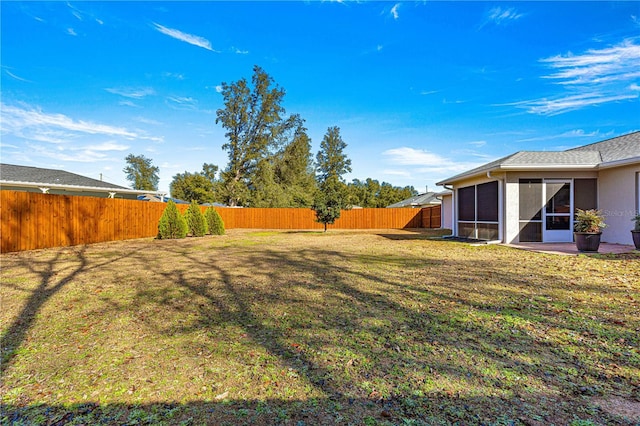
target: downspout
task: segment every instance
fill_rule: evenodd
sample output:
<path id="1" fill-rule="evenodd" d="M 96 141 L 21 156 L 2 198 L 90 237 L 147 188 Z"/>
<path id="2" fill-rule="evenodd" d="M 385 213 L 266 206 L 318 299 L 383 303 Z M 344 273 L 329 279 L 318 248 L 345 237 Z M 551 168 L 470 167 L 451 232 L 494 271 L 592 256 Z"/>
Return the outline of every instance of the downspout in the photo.
<path id="1" fill-rule="evenodd" d="M 506 213 L 505 208 L 506 204 L 504 201 L 506 191 L 504 178 L 497 177 L 491 175 L 491 171 L 487 171 L 486 176 L 490 179 L 494 179 L 500 182 L 501 190 L 499 193 L 499 196 L 501 191 L 502 197 L 498 197 L 500 202 L 500 198 L 502 198 L 502 205 L 499 210 L 499 228 L 502 235 L 501 242 L 505 244 L 506 236 Z"/>

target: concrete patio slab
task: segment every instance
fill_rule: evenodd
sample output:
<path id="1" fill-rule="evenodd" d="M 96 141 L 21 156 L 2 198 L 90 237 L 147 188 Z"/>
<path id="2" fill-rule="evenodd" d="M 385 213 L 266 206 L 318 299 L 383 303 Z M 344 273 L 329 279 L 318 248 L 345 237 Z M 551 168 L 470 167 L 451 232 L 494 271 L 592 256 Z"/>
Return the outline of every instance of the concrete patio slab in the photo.
<path id="1" fill-rule="evenodd" d="M 519 243 L 515 244 L 503 244 L 506 246 L 526 250 L 544 253 L 563 255 L 594 254 L 593 252 L 586 252 L 582 253 L 577 250 L 575 243 Z M 633 245 L 614 244 L 606 243 L 601 243 L 597 253 L 602 254 L 617 254 L 633 252 L 635 249 Z"/>

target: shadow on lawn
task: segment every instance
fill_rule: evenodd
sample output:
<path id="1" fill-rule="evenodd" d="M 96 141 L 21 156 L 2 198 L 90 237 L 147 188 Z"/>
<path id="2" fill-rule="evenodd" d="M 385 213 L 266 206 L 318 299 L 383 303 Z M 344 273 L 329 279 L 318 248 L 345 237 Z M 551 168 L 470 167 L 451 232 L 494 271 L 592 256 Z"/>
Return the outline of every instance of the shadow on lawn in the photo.
<path id="1" fill-rule="evenodd" d="M 66 271 L 54 271 L 59 253 L 50 261 L 27 266 L 42 279 L 15 322 L 8 328 L 9 361 L 23 340 L 41 306 L 80 273 L 107 266 L 116 269 L 125 257 L 135 270 L 154 271 L 159 281 L 183 288 L 185 304 L 176 305 L 159 290 L 140 288 L 131 308 L 154 308 L 189 312 L 196 320 L 180 326 L 144 323 L 158 334 L 175 333 L 187 335 L 207 333 L 208 342 L 213 344 L 221 327 L 234 326 L 242 329 L 248 339 L 311 386 L 315 395 L 312 399 L 238 400 L 149 405 L 87 404 L 71 407 L 30 405 L 25 408 L 8 405 L 3 407 L 9 422 L 18 422 L 37 411 L 54 422 L 134 423 L 151 424 L 159 421 L 222 424 L 336 424 L 346 420 L 366 423 L 365 419 L 398 423 L 418 418 L 424 424 L 452 423 L 481 424 L 531 421 L 568 423 L 582 413 L 589 418 L 601 418 L 624 425 L 632 422 L 595 409 L 585 397 L 612 391 L 623 394 L 631 379 L 623 374 L 611 376 L 596 364 L 607 359 L 576 357 L 576 348 L 587 351 L 594 340 L 638 342 L 638 338 L 615 324 L 601 325 L 595 338 L 564 345 L 548 341 L 527 328 L 581 332 L 585 325 L 572 322 L 569 314 L 554 311 L 551 303 L 526 300 L 535 289 L 543 300 L 566 285 L 551 273 L 538 272 L 533 280 L 474 259 L 458 259 L 455 264 L 429 255 L 384 255 L 313 248 L 294 250 L 248 247 L 225 250 L 194 250 L 196 243 L 178 244 L 172 242 L 162 245 L 168 256 L 161 262 L 138 249 L 95 264 L 87 261 L 84 248 L 78 251 L 76 265 Z M 486 396 L 461 396 L 467 385 Z M 506 283 L 513 285 L 492 290 L 491 283 Z M 605 358 L 615 355 L 616 348 L 604 349 Z M 440 390 L 429 386 L 434 381 L 444 384 Z M 546 282 L 546 290 L 532 287 Z M 495 291 L 490 299 L 481 291 Z M 605 390 L 592 383 L 607 383 Z M 549 405 L 539 405 L 547 397 Z"/>
<path id="2" fill-rule="evenodd" d="M 51 260 L 40 261 L 33 259 L 28 253 L 13 255 L 18 258 L 16 264 L 25 268 L 32 273 L 39 277 L 39 282 L 35 290 L 32 290 L 22 309 L 13 322 L 4 330 L 0 340 L 0 346 L 2 353 L 0 365 L 0 376 L 7 370 L 15 356 L 43 305 L 81 274 L 93 270 L 110 265 L 132 254 L 131 252 L 125 253 L 118 257 L 94 264 L 89 264 L 86 257 L 87 246 L 80 246 L 70 249 L 59 249 Z M 62 270 L 57 268 L 58 262 L 71 254 L 74 260 L 72 265 Z M 4 282 L 1 286 L 12 287 L 22 290 L 18 285 Z"/>
<path id="3" fill-rule="evenodd" d="M 339 424 L 368 425 L 394 425 L 398 424 L 419 425 L 511 425 L 586 424 L 602 424 L 628 426 L 634 425 L 634 417 L 640 422 L 640 414 L 628 410 L 623 412 L 627 417 L 617 415 L 606 402 L 594 399 L 590 414 L 598 421 L 580 420 L 591 416 L 585 413 L 572 416 L 548 406 L 545 414 L 532 417 L 530 413 L 536 410 L 535 403 L 515 399 L 507 404 L 500 398 L 460 398 L 443 395 L 425 397 L 401 396 L 385 399 L 359 399 L 349 398 L 305 400 L 258 400 L 195 401 L 187 403 L 166 402 L 151 404 L 101 404 L 90 402 L 65 406 L 38 405 L 23 407 L 0 405 L 0 417 L 2 424 L 13 425 L 160 425 L 217 425 L 221 426 L 246 425 L 294 425 L 299 426 L 314 425 L 331 426 Z M 564 399 L 562 404 L 572 404 L 571 399 Z M 538 403 L 544 403 L 544 397 Z"/>

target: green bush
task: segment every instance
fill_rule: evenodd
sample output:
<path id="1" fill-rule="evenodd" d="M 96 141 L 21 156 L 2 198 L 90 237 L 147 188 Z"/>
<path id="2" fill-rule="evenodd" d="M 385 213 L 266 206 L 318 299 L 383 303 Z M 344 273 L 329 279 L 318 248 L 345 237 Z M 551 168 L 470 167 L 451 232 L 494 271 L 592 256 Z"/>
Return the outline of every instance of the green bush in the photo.
<path id="1" fill-rule="evenodd" d="M 185 238 L 187 234 L 187 224 L 184 218 L 179 212 L 175 203 L 171 200 L 169 200 L 165 209 L 160 219 L 158 227 L 158 239 L 172 239 Z"/>
<path id="2" fill-rule="evenodd" d="M 207 224 L 198 203 L 194 199 L 191 203 L 185 213 L 185 219 L 187 223 L 188 231 L 191 235 L 195 237 L 199 237 L 204 236 L 207 232 Z"/>
<path id="3" fill-rule="evenodd" d="M 205 216 L 207 224 L 209 229 L 209 233 L 213 235 L 225 235 L 225 228 L 224 223 L 218 212 L 213 207 L 209 207 L 205 212 Z"/>

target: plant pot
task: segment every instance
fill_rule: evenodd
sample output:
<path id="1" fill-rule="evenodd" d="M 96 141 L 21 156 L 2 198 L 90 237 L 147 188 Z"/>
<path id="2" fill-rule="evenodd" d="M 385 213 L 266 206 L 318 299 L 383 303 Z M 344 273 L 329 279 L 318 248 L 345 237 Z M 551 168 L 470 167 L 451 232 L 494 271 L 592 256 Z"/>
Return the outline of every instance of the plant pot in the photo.
<path id="1" fill-rule="evenodd" d="M 600 244 L 601 233 L 578 232 L 574 232 L 574 235 L 577 249 L 581 252 L 597 252 Z"/>
<path id="2" fill-rule="evenodd" d="M 633 240 L 635 247 L 636 250 L 640 250 L 640 231 L 631 231 Z"/>

